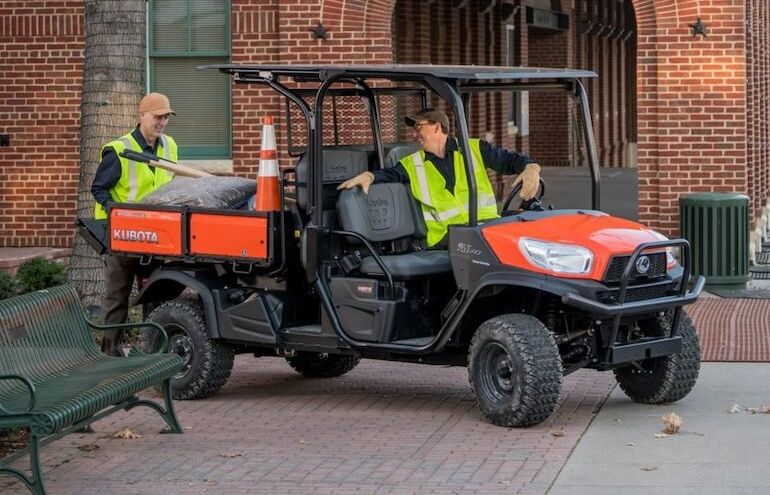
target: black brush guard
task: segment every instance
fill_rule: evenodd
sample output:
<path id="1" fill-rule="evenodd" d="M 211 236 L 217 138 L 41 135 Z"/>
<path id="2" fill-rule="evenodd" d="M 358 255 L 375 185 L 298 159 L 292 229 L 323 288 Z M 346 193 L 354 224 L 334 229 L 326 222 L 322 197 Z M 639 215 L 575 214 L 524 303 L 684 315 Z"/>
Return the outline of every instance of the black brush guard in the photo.
<path id="1" fill-rule="evenodd" d="M 603 364 L 614 365 L 679 353 L 682 347 L 682 340 L 677 331 L 681 317 L 682 306 L 693 303 L 699 296 L 705 284 L 705 277 L 699 276 L 695 279 L 692 288 L 688 290 L 690 278 L 691 255 L 689 242 L 683 238 L 663 241 L 640 244 L 628 259 L 620 281 L 617 302 L 613 304 L 606 304 L 586 298 L 574 293 L 567 293 L 562 296 L 563 304 L 583 310 L 597 319 L 613 318 L 610 337 L 604 345 Z M 674 295 L 639 301 L 626 302 L 626 297 L 633 268 L 644 251 L 664 248 L 679 247 L 683 271 L 676 294 Z M 616 345 L 621 319 L 626 316 L 654 313 L 670 310 L 674 309 L 671 332 L 669 337 L 651 338 L 628 344 Z"/>

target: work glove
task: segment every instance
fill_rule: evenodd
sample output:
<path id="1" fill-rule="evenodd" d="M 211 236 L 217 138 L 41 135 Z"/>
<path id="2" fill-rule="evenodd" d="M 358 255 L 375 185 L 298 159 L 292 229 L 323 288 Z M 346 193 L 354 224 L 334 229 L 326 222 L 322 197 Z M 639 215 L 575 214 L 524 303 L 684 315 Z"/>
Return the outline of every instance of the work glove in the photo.
<path id="1" fill-rule="evenodd" d="M 529 200 L 535 197 L 539 190 L 540 182 L 539 184 L 540 176 L 540 166 L 536 163 L 530 163 L 525 168 L 517 177 L 512 184 L 514 188 L 518 183 L 522 183 L 522 188 L 519 195 L 524 201 Z"/>
<path id="2" fill-rule="evenodd" d="M 337 190 L 347 189 L 351 189 L 357 186 L 360 186 L 365 194 L 368 194 L 368 190 L 370 186 L 374 181 L 374 174 L 368 171 L 366 171 L 344 182 L 337 187 Z"/>

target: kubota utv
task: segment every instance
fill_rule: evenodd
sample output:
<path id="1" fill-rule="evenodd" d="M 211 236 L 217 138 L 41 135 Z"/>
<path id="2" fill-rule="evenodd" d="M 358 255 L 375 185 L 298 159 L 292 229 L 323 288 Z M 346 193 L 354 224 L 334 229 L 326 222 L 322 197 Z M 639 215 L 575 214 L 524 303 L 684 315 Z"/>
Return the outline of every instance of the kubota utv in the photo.
<path id="1" fill-rule="evenodd" d="M 429 364 L 467 366 L 471 388 L 484 415 L 497 426 L 527 426 L 545 421 L 557 406 L 564 375 L 583 368 L 613 372 L 622 389 L 633 401 L 662 404 L 684 398 L 695 385 L 701 361 L 696 329 L 681 306 L 694 302 L 704 286 L 704 278 L 690 279 L 690 247 L 684 239 L 670 240 L 643 225 L 599 212 L 599 172 L 586 93 L 580 79 L 596 77 L 589 71 L 503 67 L 411 65 L 334 66 L 229 65 L 210 67 L 232 75 L 236 84 L 274 89 L 304 129 L 294 147 L 295 165 L 284 170 L 283 208 L 274 213 L 134 204 L 116 204 L 106 221 L 81 221 L 83 232 L 97 250 L 140 257 L 142 269 L 139 303 L 152 310 L 148 318 L 161 324 L 169 334 L 171 351 L 185 358 L 185 367 L 171 382 L 176 399 L 202 398 L 218 391 L 228 380 L 236 353 L 284 357 L 297 372 L 309 377 L 336 377 L 352 370 L 362 358 Z M 577 103 L 592 181 L 592 209 L 542 209 L 536 200 L 508 212 L 515 190 L 506 198 L 500 219 L 478 222 L 477 190 L 469 159 L 467 112 L 472 93 L 564 90 Z M 453 114 L 469 187 L 468 224 L 450 227 L 446 250 L 424 249 L 425 224 L 421 210 L 404 184 L 374 184 L 366 195 L 359 189 L 336 191 L 341 182 L 361 172 L 389 166 L 416 149 L 383 142 L 408 108 L 382 104 L 383 97 L 420 90 Z M 335 102 L 345 96 L 362 102 L 368 118 L 346 121 Z M 369 136 L 369 144 L 343 145 L 339 139 L 353 127 Z M 143 345 L 154 346 L 154 334 L 143 334 Z"/>

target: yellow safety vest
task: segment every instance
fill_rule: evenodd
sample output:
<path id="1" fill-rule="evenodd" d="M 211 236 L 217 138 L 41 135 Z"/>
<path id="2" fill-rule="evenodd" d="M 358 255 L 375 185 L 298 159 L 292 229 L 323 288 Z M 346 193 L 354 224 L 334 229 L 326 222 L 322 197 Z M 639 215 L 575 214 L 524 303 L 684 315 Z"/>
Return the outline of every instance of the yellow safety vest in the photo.
<path id="1" fill-rule="evenodd" d="M 409 177 L 412 194 L 420 202 L 427 229 L 427 244 L 430 248 L 441 241 L 447 233 L 449 225 L 459 225 L 468 223 L 467 206 L 469 202 L 469 194 L 464 162 L 459 150 L 454 151 L 454 162 L 455 183 L 453 193 L 447 190 L 445 180 L 434 164 L 425 159 L 425 152 L 421 150 L 402 159 L 401 162 Z M 488 177 L 481 153 L 479 139 L 469 139 L 471 160 L 475 163 L 473 167 L 477 189 L 478 220 L 487 220 L 499 217 L 493 189 Z"/>
<path id="2" fill-rule="evenodd" d="M 111 148 L 118 156 L 121 166 L 121 176 L 119 180 L 109 191 L 113 201 L 123 203 L 135 203 L 164 184 L 172 180 L 173 176 L 172 172 L 157 168 L 153 172 L 148 164 L 131 160 L 120 155 L 127 148 L 139 152 L 143 151 L 136 139 L 129 133 L 114 141 L 107 143 L 101 150 L 102 156 L 106 148 Z M 163 134 L 160 137 L 160 145 L 158 149 L 158 156 L 177 162 L 177 145 L 171 136 Z M 101 204 L 95 203 L 95 219 L 107 219 L 107 214 Z"/>

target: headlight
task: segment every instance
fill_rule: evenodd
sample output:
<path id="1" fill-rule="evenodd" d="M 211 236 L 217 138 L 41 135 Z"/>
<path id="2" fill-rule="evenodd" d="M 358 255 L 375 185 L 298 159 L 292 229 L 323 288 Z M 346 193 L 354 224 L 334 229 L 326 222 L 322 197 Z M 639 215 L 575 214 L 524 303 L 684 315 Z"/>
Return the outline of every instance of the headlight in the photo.
<path id="1" fill-rule="evenodd" d="M 527 238 L 521 238 L 519 242 L 519 249 L 525 257 L 532 265 L 557 273 L 584 274 L 590 272 L 593 262 L 593 252 L 581 246 L 549 242 Z"/>
<path id="2" fill-rule="evenodd" d="M 678 261 L 680 251 L 678 246 L 670 246 L 665 248 L 666 252 L 666 262 L 667 268 L 672 268 Z M 664 235 L 652 230 L 650 232 L 661 241 L 666 241 L 670 239 Z"/>

